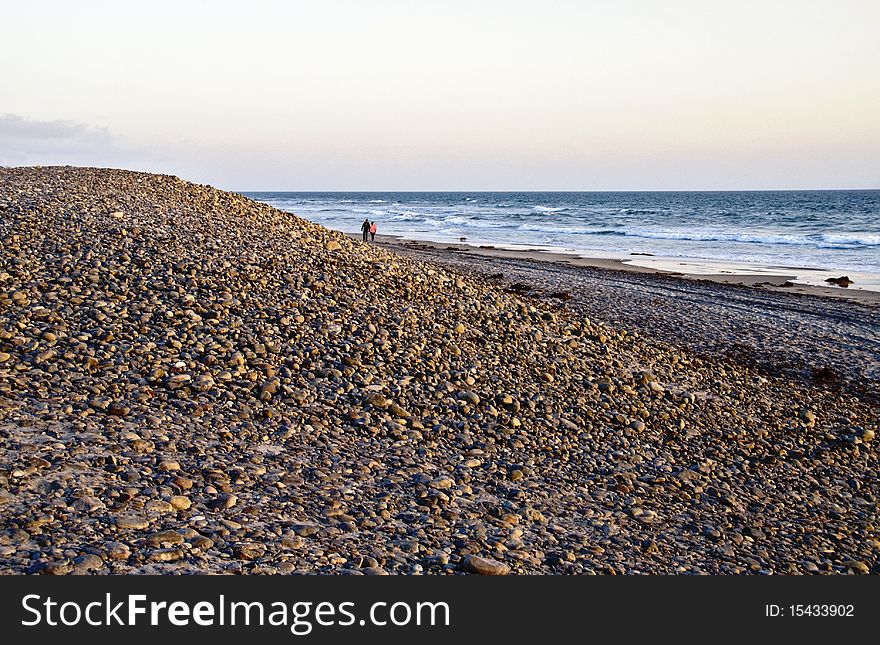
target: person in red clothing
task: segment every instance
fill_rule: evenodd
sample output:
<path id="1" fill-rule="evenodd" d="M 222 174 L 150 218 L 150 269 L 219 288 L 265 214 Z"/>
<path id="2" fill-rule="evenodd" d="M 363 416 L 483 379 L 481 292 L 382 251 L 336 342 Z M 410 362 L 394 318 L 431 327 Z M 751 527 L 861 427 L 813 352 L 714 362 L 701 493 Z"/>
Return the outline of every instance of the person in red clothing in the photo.
<path id="1" fill-rule="evenodd" d="M 375 236 L 377 232 L 377 225 L 375 221 L 371 223 L 369 230 L 371 237 L 371 241 L 375 242 Z"/>

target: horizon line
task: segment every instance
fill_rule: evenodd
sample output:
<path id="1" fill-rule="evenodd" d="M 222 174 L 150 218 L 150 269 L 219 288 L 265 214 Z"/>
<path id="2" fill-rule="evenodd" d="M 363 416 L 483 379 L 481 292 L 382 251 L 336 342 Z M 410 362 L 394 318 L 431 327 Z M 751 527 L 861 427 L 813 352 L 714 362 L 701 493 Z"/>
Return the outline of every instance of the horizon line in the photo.
<path id="1" fill-rule="evenodd" d="M 363 193 L 459 193 L 463 194 L 486 193 L 597 193 L 724 193 L 738 192 L 742 193 L 765 192 L 865 192 L 880 191 L 880 187 L 872 188 L 778 188 L 730 189 L 529 189 L 525 190 L 495 189 L 466 190 L 460 189 L 449 190 L 431 189 L 426 190 L 408 189 L 404 190 L 382 189 L 357 190 L 353 189 L 326 189 L 290 190 L 268 189 L 229 190 L 240 194 L 255 193 L 338 193 L 342 194 Z"/>

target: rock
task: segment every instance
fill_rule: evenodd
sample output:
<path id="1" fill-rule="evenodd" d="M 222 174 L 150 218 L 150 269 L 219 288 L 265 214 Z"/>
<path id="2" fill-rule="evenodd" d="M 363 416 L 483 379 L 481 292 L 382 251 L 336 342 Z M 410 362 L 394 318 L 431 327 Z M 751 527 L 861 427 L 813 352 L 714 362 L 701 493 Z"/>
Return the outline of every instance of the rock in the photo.
<path id="1" fill-rule="evenodd" d="M 658 516 L 655 511 L 636 507 L 637 508 L 632 509 L 631 513 L 633 517 L 641 522 L 646 523 L 652 523 L 658 520 Z"/>
<path id="2" fill-rule="evenodd" d="M 129 558 L 131 553 L 128 545 L 118 542 L 110 541 L 104 543 L 103 547 L 107 555 L 107 558 L 111 560 L 125 560 Z"/>
<path id="3" fill-rule="evenodd" d="M 448 476 L 442 475 L 430 481 L 430 485 L 434 488 L 441 490 L 449 489 L 455 485 L 455 480 Z"/>
<path id="4" fill-rule="evenodd" d="M 101 500 L 91 496 L 85 495 L 73 501 L 70 505 L 71 508 L 87 513 L 92 513 L 106 507 Z"/>
<path id="5" fill-rule="evenodd" d="M 501 576 L 506 575 L 510 572 L 510 567 L 506 564 L 497 561 L 493 559 L 470 554 L 464 557 L 461 564 L 461 569 L 466 572 L 483 575 Z"/>
<path id="6" fill-rule="evenodd" d="M 188 510 L 192 505 L 191 500 L 185 496 L 177 495 L 173 496 L 169 499 L 169 503 L 177 510 Z"/>
<path id="7" fill-rule="evenodd" d="M 233 520 L 227 518 L 221 519 L 221 525 L 233 532 L 237 532 L 242 528 L 241 524 Z"/>
<path id="8" fill-rule="evenodd" d="M 107 411 L 113 402 L 109 397 L 102 396 L 98 396 L 91 399 L 90 406 L 95 409 L 102 411 Z"/>
<path id="9" fill-rule="evenodd" d="M 72 572 L 73 568 L 69 560 L 66 559 L 58 562 L 52 562 L 42 563 L 35 571 L 43 575 L 61 576 L 70 574 Z"/>
<path id="10" fill-rule="evenodd" d="M 291 528 L 297 535 L 303 537 L 307 537 L 315 535 L 320 532 L 320 528 L 317 525 L 301 523 L 292 525 Z"/>
<path id="11" fill-rule="evenodd" d="M 185 554 L 181 549 L 173 548 L 169 548 L 167 549 L 160 549 L 150 552 L 149 559 L 156 562 L 172 562 L 177 561 L 183 558 Z"/>
<path id="12" fill-rule="evenodd" d="M 870 573 L 870 568 L 863 562 L 853 559 L 846 559 L 843 564 L 849 569 L 856 573 L 866 575 Z"/>
<path id="13" fill-rule="evenodd" d="M 229 493 L 224 493 L 220 495 L 210 503 L 211 508 L 222 510 L 228 509 L 234 507 L 237 503 L 238 499 L 236 495 Z"/>
<path id="14" fill-rule="evenodd" d="M 835 284 L 842 287 L 847 287 L 854 282 L 847 276 L 843 276 L 835 278 L 828 278 L 824 281 Z"/>
<path id="15" fill-rule="evenodd" d="M 281 544 L 282 548 L 287 549 L 299 549 L 303 547 L 305 543 L 301 536 L 296 535 L 292 537 L 288 536 L 281 539 Z"/>
<path id="16" fill-rule="evenodd" d="M 459 399 L 464 401 L 474 406 L 479 405 L 481 399 L 477 394 L 472 391 L 468 390 L 469 391 L 464 391 L 459 394 Z"/>
<path id="17" fill-rule="evenodd" d="M 190 545 L 194 549 L 199 549 L 203 551 L 206 551 L 214 547 L 214 541 L 207 537 L 198 535 L 189 540 Z"/>
<path id="18" fill-rule="evenodd" d="M 801 412 L 799 416 L 800 420 L 807 424 L 811 426 L 815 424 L 816 420 L 815 414 L 809 409 L 806 409 Z"/>
<path id="19" fill-rule="evenodd" d="M 341 250 L 342 246 L 338 242 L 334 241 L 330 241 L 326 243 L 325 248 L 329 252 Z"/>
<path id="20" fill-rule="evenodd" d="M 263 556 L 266 549 L 264 545 L 259 543 L 243 543 L 235 545 L 234 550 L 235 556 L 244 560 L 256 560 Z"/>
<path id="21" fill-rule="evenodd" d="M 147 539 L 148 546 L 157 547 L 166 547 L 178 545 L 184 543 L 184 537 L 180 533 L 169 530 L 152 533 Z"/>
<path id="22" fill-rule="evenodd" d="M 400 418 L 409 419 L 412 415 L 406 410 L 397 404 L 392 402 L 387 406 L 387 410 L 393 415 Z"/>
<path id="23" fill-rule="evenodd" d="M 93 554 L 85 554 L 75 558 L 74 561 L 76 571 L 84 573 L 101 569 L 105 563 L 102 558 Z"/>
<path id="24" fill-rule="evenodd" d="M 145 530 L 149 525 L 149 520 L 143 517 L 134 515 L 122 515 L 114 518 L 115 525 L 120 529 L 129 530 Z"/>
<path id="25" fill-rule="evenodd" d="M 131 412 L 131 408 L 119 402 L 115 402 L 110 404 L 107 408 L 107 412 L 112 415 L 122 417 L 128 416 Z"/>
<path id="26" fill-rule="evenodd" d="M 193 387 L 197 390 L 203 392 L 209 391 L 211 389 L 215 386 L 215 382 L 212 376 L 208 374 L 203 374 L 196 377 L 193 381 Z"/>
<path id="27" fill-rule="evenodd" d="M 185 374 L 178 374 L 168 378 L 166 386 L 171 390 L 178 390 L 189 384 L 192 379 L 191 375 Z"/>
<path id="28" fill-rule="evenodd" d="M 152 513 L 171 513 L 175 511 L 175 507 L 165 500 L 158 499 L 154 499 L 146 502 L 144 506 L 145 510 Z"/>
<path id="29" fill-rule="evenodd" d="M 155 447 L 153 442 L 147 440 L 141 439 L 137 439 L 132 441 L 130 445 L 132 450 L 136 451 L 134 452 L 145 454 L 153 452 Z"/>
<path id="30" fill-rule="evenodd" d="M 428 566 L 446 566 L 449 562 L 449 556 L 445 552 L 442 552 L 426 557 L 423 561 L 424 564 Z"/>
<path id="31" fill-rule="evenodd" d="M 386 398 L 380 394 L 376 393 L 370 393 L 365 398 L 365 403 L 366 403 L 376 408 L 383 409 L 388 407 L 390 402 Z"/>

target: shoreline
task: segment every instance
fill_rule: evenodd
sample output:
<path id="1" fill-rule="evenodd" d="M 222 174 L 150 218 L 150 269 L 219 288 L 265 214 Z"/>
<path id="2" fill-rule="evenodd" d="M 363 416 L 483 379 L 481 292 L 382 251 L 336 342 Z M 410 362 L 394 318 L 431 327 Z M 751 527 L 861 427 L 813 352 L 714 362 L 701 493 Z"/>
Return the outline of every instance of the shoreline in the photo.
<path id="1" fill-rule="evenodd" d="M 880 401 L 880 333 L 880 293 L 804 285 L 780 286 L 792 277 L 767 275 L 735 276 L 673 273 L 602 258 L 572 258 L 564 255 L 531 250 L 477 249 L 463 246 L 377 237 L 376 246 L 469 275 L 501 289 L 579 313 L 627 329 L 629 333 L 693 353 L 711 361 L 722 360 L 799 382 L 807 386 L 845 390 Z"/>
<path id="2" fill-rule="evenodd" d="M 705 273 L 685 270 L 689 267 L 709 264 L 705 261 L 652 257 L 650 261 L 667 263 L 679 261 L 683 269 L 679 271 L 636 263 L 642 259 L 631 259 L 588 257 L 531 247 L 523 249 L 514 249 L 491 245 L 472 245 L 465 243 L 451 243 L 405 238 L 395 235 L 378 234 L 375 243 L 386 248 L 392 248 L 432 250 L 477 257 L 522 260 L 574 267 L 600 269 L 647 275 L 658 275 L 690 281 L 699 281 L 748 287 L 771 292 L 817 296 L 880 306 L 880 291 L 857 287 L 822 286 L 797 281 L 804 272 L 820 272 L 825 270 L 804 268 L 768 267 L 768 273 L 723 273 L 724 263 L 718 263 L 719 273 Z M 359 240 L 359 235 L 347 233 L 352 239 Z"/>

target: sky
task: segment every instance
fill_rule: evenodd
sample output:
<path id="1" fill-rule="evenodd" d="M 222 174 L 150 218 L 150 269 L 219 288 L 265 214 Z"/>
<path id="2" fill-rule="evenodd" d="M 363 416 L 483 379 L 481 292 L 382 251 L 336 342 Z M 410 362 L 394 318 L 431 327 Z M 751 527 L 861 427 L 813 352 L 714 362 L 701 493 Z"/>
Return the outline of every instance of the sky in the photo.
<path id="1" fill-rule="evenodd" d="M 0 166 L 63 164 L 120 167 L 168 173 L 231 190 L 671 190 L 880 188 L 880 3 L 876 0 L 664 0 L 522 1 L 470 0 L 152 1 L 148 3 L 43 0 L 39 2 L 3 2 L 0 37 Z"/>

